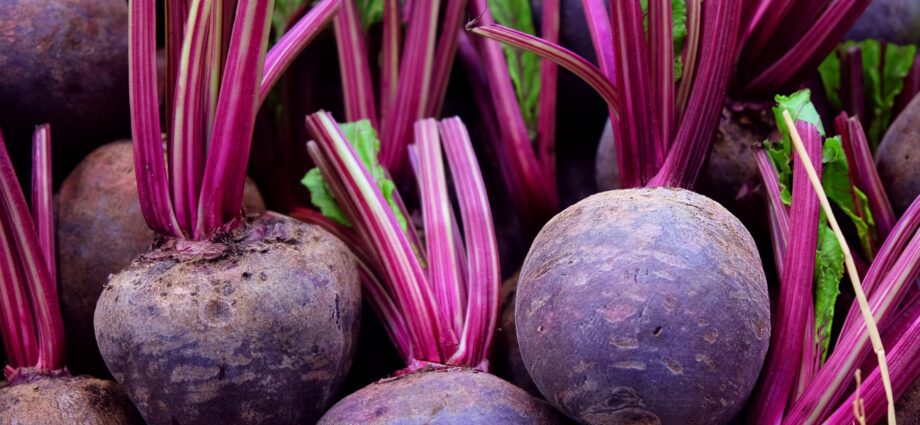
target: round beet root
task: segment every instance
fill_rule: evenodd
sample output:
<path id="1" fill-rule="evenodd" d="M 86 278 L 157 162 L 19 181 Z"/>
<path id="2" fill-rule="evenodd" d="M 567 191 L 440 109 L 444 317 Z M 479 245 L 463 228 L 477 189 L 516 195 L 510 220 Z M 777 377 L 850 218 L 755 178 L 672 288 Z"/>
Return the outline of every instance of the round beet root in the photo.
<path id="1" fill-rule="evenodd" d="M 0 424 L 5 425 L 21 424 L 64 425 L 118 425 L 143 424 L 142 419 L 122 389 L 115 382 L 102 380 L 84 376 L 46 376 L 44 377 L 33 377 L 23 382 L 0 388 Z"/>
<path id="2" fill-rule="evenodd" d="M 296 424 L 313 422 L 329 404 L 350 367 L 359 324 L 360 288 L 356 265 L 346 245 L 318 227 L 279 216 L 265 216 L 229 233 L 216 236 L 211 242 L 168 241 L 134 261 L 127 269 L 111 278 L 100 297 L 95 314 L 96 339 L 107 365 L 149 424 Z"/>
<path id="3" fill-rule="evenodd" d="M 522 269 L 516 300 L 516 324 L 521 353 L 530 375 L 546 399 L 572 417 L 589 424 L 632 423 L 647 424 L 724 424 L 738 413 L 756 382 L 767 351 L 770 335 L 770 309 L 764 273 L 752 238 L 739 221 L 716 202 L 687 190 L 660 188 L 609 191 L 589 197 L 560 213 L 545 226 L 534 242 Z"/>
<path id="4" fill-rule="evenodd" d="M 915 44 L 920 43 L 920 2 L 913 0 L 873 0 L 863 14 L 850 30 L 847 35 L 847 39 L 860 40 L 871 38 L 879 39 L 898 44 Z"/>
<path id="5" fill-rule="evenodd" d="M 899 115 L 891 125 L 876 152 L 876 161 L 880 177 L 896 213 L 903 213 L 920 193 L 920 95 L 917 95 Z"/>
<path id="6" fill-rule="evenodd" d="M 497 376 L 507 380 L 516 386 L 523 389 L 536 396 L 540 396 L 539 391 L 528 373 L 521 357 L 517 336 L 515 322 L 515 306 L 516 292 L 520 273 L 516 273 L 502 283 L 500 297 L 500 317 L 499 327 L 495 333 L 491 364 L 493 373 Z"/>
<path id="7" fill-rule="evenodd" d="M 0 123 L 15 158 L 27 160 L 34 125 L 50 122 L 55 142 L 55 167 L 60 178 L 94 147 L 101 143 L 126 134 L 129 130 L 128 83 L 128 10 L 125 0 L 20 0 L 0 2 L 0 70 L 4 71 L 0 84 Z"/>
<path id="8" fill-rule="evenodd" d="M 60 270 L 62 310 L 67 337 L 68 364 L 73 372 L 106 375 L 107 371 L 97 348 L 93 328 L 93 315 L 98 297 L 109 275 L 119 272 L 130 264 L 132 260 L 149 249 L 154 240 L 154 232 L 149 229 L 140 211 L 134 169 L 132 144 L 127 140 L 103 145 L 85 158 L 64 181 L 57 196 L 57 233 Z"/>
<path id="9" fill-rule="evenodd" d="M 319 425 L 358 424 L 367 425 L 401 425 L 428 424 L 451 425 L 484 424 L 508 424 L 548 425 L 563 423 L 564 419 L 547 404 L 524 391 L 492 375 L 468 369 L 448 368 L 433 370 L 424 370 L 406 375 L 379 381 L 350 395 L 333 406 L 319 421 Z"/>
<path id="10" fill-rule="evenodd" d="M 67 335 L 68 363 L 71 372 L 105 376 L 108 372 L 97 347 L 93 327 L 93 316 L 97 301 L 108 276 L 124 269 L 136 258 L 149 249 L 155 238 L 154 232 L 149 229 L 141 213 L 134 170 L 133 147 L 130 141 L 123 140 L 101 146 L 84 159 L 64 181 L 57 195 L 57 233 L 60 270 L 62 311 Z M 244 211 L 262 214 L 266 211 L 264 202 L 254 183 L 247 178 L 244 196 Z"/>

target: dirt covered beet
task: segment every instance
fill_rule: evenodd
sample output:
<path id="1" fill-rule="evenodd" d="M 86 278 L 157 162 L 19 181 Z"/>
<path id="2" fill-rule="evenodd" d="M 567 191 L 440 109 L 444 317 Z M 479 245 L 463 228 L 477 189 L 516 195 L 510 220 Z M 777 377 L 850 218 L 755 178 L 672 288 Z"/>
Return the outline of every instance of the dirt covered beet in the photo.
<path id="1" fill-rule="evenodd" d="M 900 214 L 904 212 L 917 196 L 920 196 L 920 95 L 917 95 L 899 115 L 891 125 L 876 152 L 876 161 L 880 177 L 896 213 Z"/>
<path id="2" fill-rule="evenodd" d="M 68 365 L 72 371 L 100 376 L 108 374 L 95 342 L 93 327 L 93 316 L 97 300 L 109 276 L 122 270 L 153 245 L 155 234 L 148 227 L 141 213 L 134 170 L 133 147 L 130 141 L 123 140 L 101 146 L 84 159 L 65 179 L 56 197 L 56 213 L 62 308 L 68 344 Z M 265 211 L 264 201 L 252 181 L 248 179 L 243 203 L 246 211 L 260 213 Z"/>
<path id="3" fill-rule="evenodd" d="M 372 425 L 398 424 L 402 425 L 427 424 L 454 425 L 481 424 L 520 424 L 545 425 L 565 423 L 563 418 L 547 404 L 524 391 L 490 374 L 463 368 L 443 368 L 432 370 L 424 370 L 401 376 L 382 380 L 350 395 L 333 406 L 319 421 L 319 425 L 355 424 Z"/>
<path id="4" fill-rule="evenodd" d="M 6 387 L 0 386 L 0 425 L 26 424 L 59 425 L 141 425 L 143 421 L 123 390 L 115 382 L 102 380 L 86 376 L 34 376 Z"/>
<path id="5" fill-rule="evenodd" d="M 29 157 L 30 137 L 36 124 L 49 123 L 53 129 L 56 175 L 59 180 L 83 157 L 99 144 L 127 134 L 129 129 L 128 84 L 128 7 L 124 0 L 20 0 L 0 2 L 0 69 L 4 70 L 0 84 L 0 123 L 15 162 L 23 164 Z"/>
<path id="6" fill-rule="evenodd" d="M 123 386 L 149 425 L 214 423 L 255 424 L 311 423 L 329 405 L 350 366 L 358 332 L 361 296 L 357 268 L 345 244 L 319 228 L 275 215 L 261 218 L 207 242 L 167 240 L 108 281 L 95 311 L 96 339 L 110 371 Z"/>
<path id="7" fill-rule="evenodd" d="M 539 234 L 522 268 L 516 303 L 516 326 L 522 357 L 534 381 L 546 399 L 571 417 L 590 424 L 630 423 L 647 424 L 725 424 L 739 412 L 757 380 L 770 340 L 770 309 L 764 273 L 754 242 L 740 222 L 715 202 L 688 190 L 659 188 L 609 191 L 589 197 L 557 215 Z"/>

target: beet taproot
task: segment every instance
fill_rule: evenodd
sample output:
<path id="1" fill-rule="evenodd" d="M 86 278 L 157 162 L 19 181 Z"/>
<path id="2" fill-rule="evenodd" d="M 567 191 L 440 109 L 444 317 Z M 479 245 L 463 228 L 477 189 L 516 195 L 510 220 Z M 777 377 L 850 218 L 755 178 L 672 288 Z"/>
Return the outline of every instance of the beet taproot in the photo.
<path id="1" fill-rule="evenodd" d="M 10 153 L 17 164 L 29 159 L 30 137 L 36 125 L 49 122 L 54 131 L 54 151 L 56 175 L 62 178 L 82 158 L 100 144 L 127 135 L 129 127 L 128 88 L 128 7 L 124 0 L 79 0 L 59 1 L 37 0 L 0 1 L 0 69 L 4 70 L 0 84 L 0 126 L 10 144 Z M 18 167 L 25 172 L 28 167 Z"/>
<path id="2" fill-rule="evenodd" d="M 405 375 L 382 380 L 348 396 L 334 405 L 319 421 L 319 425 L 358 424 L 367 425 L 396 425 L 433 424 L 450 425 L 483 424 L 513 424 L 547 425 L 564 423 L 564 419 L 547 404 L 524 391 L 490 374 L 464 368 L 443 368 L 431 370 L 423 370 Z"/>
<path id="3" fill-rule="evenodd" d="M 134 170 L 133 147 L 130 141 L 122 140 L 101 146 L 88 155 L 65 179 L 57 195 L 56 214 L 62 309 L 68 343 L 68 365 L 73 372 L 90 374 L 96 376 L 107 376 L 108 372 L 97 347 L 93 327 L 93 315 L 97 301 L 108 276 L 124 269 L 136 258 L 150 248 L 155 238 L 154 232 L 148 228 L 140 210 Z M 264 202 L 254 183 L 247 178 L 243 204 L 245 211 L 261 214 L 266 211 Z"/>
<path id="4" fill-rule="evenodd" d="M 516 303 L 516 326 L 522 357 L 533 380 L 547 400 L 569 416 L 588 424 L 630 423 L 695 424 L 723 424 L 738 414 L 757 380 L 770 340 L 770 308 L 764 272 L 754 242 L 741 223 L 716 202 L 687 190 L 660 188 L 609 191 L 594 195 L 561 212 L 545 226 L 536 239 L 522 268 Z"/>
<path id="5" fill-rule="evenodd" d="M 95 310 L 96 341 L 109 369 L 125 389 L 149 425 L 215 423 L 254 424 L 308 423 L 317 419 L 333 398 L 349 370 L 358 331 L 360 307 L 360 287 L 356 263 L 344 244 L 320 228 L 280 216 L 265 216 L 209 241 L 168 240 L 142 256 L 106 284 Z"/>
<path id="6" fill-rule="evenodd" d="M 29 425 L 33 424 L 50 425 L 128 425 L 143 424 L 142 419 L 124 392 L 117 383 L 85 376 L 47 376 L 37 373 L 32 376 L 21 378 L 21 382 L 15 382 L 6 387 L 0 387 L 0 425 Z"/>
<path id="7" fill-rule="evenodd" d="M 889 128 L 877 150 L 875 159 L 880 177 L 894 209 L 897 214 L 902 214 L 920 193 L 920 95 L 917 95 L 898 116 Z"/>

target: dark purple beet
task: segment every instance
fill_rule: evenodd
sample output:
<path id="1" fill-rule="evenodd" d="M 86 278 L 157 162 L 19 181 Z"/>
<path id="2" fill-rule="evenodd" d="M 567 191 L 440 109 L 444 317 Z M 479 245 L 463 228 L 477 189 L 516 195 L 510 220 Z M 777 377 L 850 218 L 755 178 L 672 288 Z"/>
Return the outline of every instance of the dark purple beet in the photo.
<path id="1" fill-rule="evenodd" d="M 920 3 L 916 0 L 873 0 L 863 14 L 850 30 L 846 37 L 851 40 L 861 40 L 869 38 L 880 39 L 899 44 L 915 44 L 920 43 Z"/>
<path id="2" fill-rule="evenodd" d="M 907 208 L 920 193 L 920 95 L 917 95 L 899 115 L 891 125 L 876 152 L 876 161 L 880 177 L 896 213 L 903 213 Z"/>
<path id="3" fill-rule="evenodd" d="M 123 0 L 20 0 L 0 2 L 0 69 L 3 73 L 0 84 L 0 124 L 12 155 L 20 164 L 28 160 L 31 137 L 35 125 L 50 122 L 54 140 L 55 178 L 63 178 L 73 166 L 96 146 L 127 134 L 129 129 L 128 84 L 128 20 L 127 3 Z M 26 172 L 29 167 L 16 167 Z"/>
<path id="4" fill-rule="evenodd" d="M 319 421 L 319 425 L 357 424 L 366 425 L 416 425 L 428 424 L 451 425 L 486 424 L 508 424 L 548 425 L 565 423 L 563 418 L 547 404 L 524 391 L 490 374 L 462 368 L 446 368 L 434 370 L 424 370 L 410 374 L 378 381 L 336 403 Z"/>
<path id="5" fill-rule="evenodd" d="M 357 268 L 346 245 L 318 227 L 279 216 L 265 216 L 207 242 L 165 240 L 159 247 L 141 256 L 122 272 L 112 277 L 101 294 L 95 312 L 96 339 L 107 365 L 150 425 L 201 424 L 293 424 L 314 422 L 332 401 L 350 368 L 358 330 L 361 298 Z"/>
<path id="6" fill-rule="evenodd" d="M 72 377 L 65 373 L 61 376 L 45 376 L 37 375 L 29 377 L 5 387 L 0 386 L 0 424 L 47 425 L 128 425 L 143 424 L 143 421 L 123 390 L 114 382 L 83 376 Z"/>
<path id="7" fill-rule="evenodd" d="M 568 415 L 588 424 L 631 423 L 694 424 L 724 424 L 739 412 L 757 380 L 770 338 L 770 307 L 763 269 L 753 240 L 742 224 L 717 203 L 693 192 L 679 189 L 657 188 L 609 191 L 587 198 L 559 214 L 541 230 L 522 268 L 516 303 L 516 325 L 522 356 L 533 380 L 547 400 Z"/>

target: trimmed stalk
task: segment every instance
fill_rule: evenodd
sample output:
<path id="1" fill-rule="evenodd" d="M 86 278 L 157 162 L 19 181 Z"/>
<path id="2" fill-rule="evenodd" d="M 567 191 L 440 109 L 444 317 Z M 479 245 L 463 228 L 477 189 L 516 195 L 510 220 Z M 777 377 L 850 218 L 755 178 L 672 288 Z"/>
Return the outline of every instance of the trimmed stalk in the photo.
<path id="1" fill-rule="evenodd" d="M 812 286 L 814 274 L 820 207 L 815 191 L 807 182 L 808 176 L 802 159 L 794 162 L 790 227 L 789 244 L 783 260 L 784 264 L 773 332 L 764 372 L 755 395 L 749 418 L 754 423 L 778 423 L 782 420 L 785 407 L 794 394 L 794 384 L 801 366 L 803 348 L 806 344 L 806 333 L 802 326 L 813 314 Z M 822 137 L 813 125 L 800 121 L 794 124 L 803 136 L 802 142 L 812 158 L 820 158 Z M 821 164 L 819 159 L 813 166 L 820 170 Z"/>

